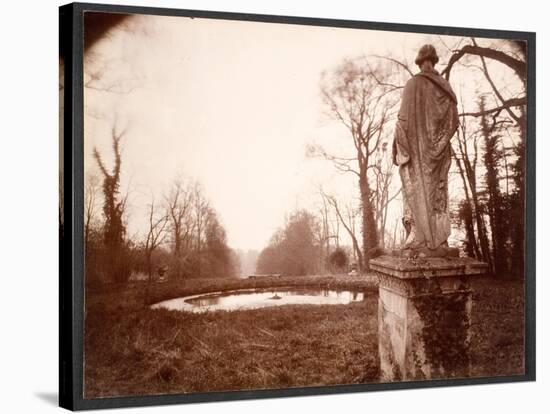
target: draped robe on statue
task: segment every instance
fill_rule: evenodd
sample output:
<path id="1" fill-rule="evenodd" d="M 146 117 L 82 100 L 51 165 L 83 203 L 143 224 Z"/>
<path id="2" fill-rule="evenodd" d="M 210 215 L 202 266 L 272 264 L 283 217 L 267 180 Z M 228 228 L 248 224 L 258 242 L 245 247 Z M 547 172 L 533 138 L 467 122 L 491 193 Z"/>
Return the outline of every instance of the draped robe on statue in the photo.
<path id="1" fill-rule="evenodd" d="M 393 148 L 394 163 L 399 166 L 405 207 L 405 215 L 410 214 L 409 220 L 412 230 L 404 248 L 424 248 L 435 249 L 442 246 L 447 246 L 447 240 L 450 234 L 450 221 L 448 211 L 448 174 L 451 162 L 451 150 L 450 141 L 458 126 L 457 99 L 448 82 L 435 71 L 422 71 L 408 81 L 404 89 L 394 137 Z"/>

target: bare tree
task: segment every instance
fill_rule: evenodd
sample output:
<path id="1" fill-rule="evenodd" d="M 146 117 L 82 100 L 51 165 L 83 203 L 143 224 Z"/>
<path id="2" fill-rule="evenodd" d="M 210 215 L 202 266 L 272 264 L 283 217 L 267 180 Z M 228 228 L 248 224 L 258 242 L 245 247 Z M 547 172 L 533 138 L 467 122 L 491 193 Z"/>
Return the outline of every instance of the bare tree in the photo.
<path id="1" fill-rule="evenodd" d="M 524 82 L 526 82 L 527 74 L 525 61 L 517 58 L 509 54 L 491 47 L 483 47 L 479 46 L 474 38 L 472 38 L 472 44 L 464 45 L 461 49 L 455 50 L 449 59 L 447 66 L 441 72 L 448 80 L 450 77 L 451 71 L 454 65 L 455 64 L 466 55 L 472 55 L 495 60 L 507 66 Z M 515 42 L 516 45 L 522 55 L 525 55 L 525 42 Z"/>
<path id="2" fill-rule="evenodd" d="M 153 272 L 152 269 L 152 256 L 156 248 L 160 246 L 166 240 L 166 232 L 170 218 L 166 212 L 159 214 L 155 211 L 155 201 L 152 197 L 148 212 L 148 230 L 144 246 L 144 251 L 145 252 L 149 283 L 152 279 Z"/>
<path id="3" fill-rule="evenodd" d="M 331 239 L 329 220 L 329 210 L 327 202 L 325 198 L 321 197 L 322 204 L 319 209 L 320 218 L 319 233 L 317 236 L 319 246 L 321 246 L 319 258 L 319 268 L 321 273 L 326 273 L 327 269 L 327 260 L 329 256 L 330 252 L 330 237 Z"/>
<path id="4" fill-rule="evenodd" d="M 145 290 L 145 305 L 148 305 L 150 288 L 153 278 L 153 269 L 152 260 L 154 251 L 166 240 L 166 232 L 169 221 L 169 217 L 166 211 L 159 214 L 156 210 L 154 197 L 152 196 L 147 215 L 148 219 L 148 229 L 145 241 L 143 247 L 144 253 L 145 255 L 148 278 L 147 286 Z"/>
<path id="5" fill-rule="evenodd" d="M 463 214 L 467 215 L 472 213 L 473 217 L 472 225 L 475 221 L 475 225 L 478 233 L 478 241 L 472 235 L 473 229 L 468 224 L 470 219 L 466 218 L 466 229 L 468 236 L 469 242 L 475 255 L 480 259 L 491 263 L 490 250 L 486 226 L 483 215 L 483 210 L 481 202 L 479 198 L 478 169 L 480 161 L 480 137 L 477 130 L 471 133 L 468 130 L 467 123 L 463 119 L 459 125 L 456 137 L 452 151 L 452 155 L 455 160 L 463 185 L 466 202 L 471 206 L 463 210 Z"/>
<path id="6" fill-rule="evenodd" d="M 172 269 L 175 275 L 180 276 L 181 268 L 181 264 L 189 253 L 189 248 L 193 230 L 193 220 L 192 216 L 193 200 L 193 193 L 191 190 L 190 185 L 186 184 L 182 178 L 178 177 L 174 181 L 169 193 L 165 198 L 166 209 L 170 224 L 172 239 L 174 262 L 175 268 Z"/>
<path id="7" fill-rule="evenodd" d="M 357 220 L 360 219 L 361 213 L 361 208 L 357 206 L 355 202 L 352 200 L 344 205 L 342 215 L 346 221 L 345 229 L 347 225 L 347 228 L 351 231 L 346 230 L 349 234 L 350 232 L 354 235 L 356 235 L 358 226 L 357 224 Z M 356 263 L 360 263 L 359 257 L 357 253 L 356 249 L 352 249 L 353 258 Z M 339 218 L 338 211 L 334 211 L 338 218 Z"/>
<path id="8" fill-rule="evenodd" d="M 484 141 L 485 151 L 483 157 L 485 168 L 485 179 L 487 190 L 487 212 L 489 219 L 492 249 L 493 274 L 503 274 L 506 259 L 505 250 L 506 237 L 504 205 L 499 182 L 499 162 L 502 157 L 502 151 L 499 144 L 500 136 L 496 131 L 496 122 L 490 123 L 488 115 L 481 117 L 481 135 Z M 485 106 L 485 97 L 482 96 L 479 103 L 481 111 Z"/>
<path id="9" fill-rule="evenodd" d="M 84 239 L 86 252 L 88 249 L 90 234 L 96 217 L 99 198 L 100 186 L 100 180 L 98 176 L 92 173 L 87 173 L 86 178 L 84 199 Z"/>
<path id="10" fill-rule="evenodd" d="M 372 186 L 369 176 L 369 171 L 375 167 L 374 160 L 374 154 L 385 139 L 385 127 L 393 116 L 393 112 L 397 101 L 391 92 L 397 89 L 385 80 L 388 76 L 380 66 L 372 68 L 365 58 L 352 60 L 346 60 L 330 74 L 323 73 L 321 84 L 321 91 L 323 102 L 331 118 L 341 123 L 348 130 L 354 149 L 354 155 L 350 157 L 342 157 L 327 153 L 321 148 L 314 148 L 311 152 L 331 161 L 339 171 L 352 173 L 357 177 L 361 199 L 362 217 L 363 266 L 368 268 L 368 252 L 378 246 L 378 231 L 376 223 L 375 210 L 373 203 Z"/>
<path id="11" fill-rule="evenodd" d="M 209 202 L 204 196 L 202 188 L 199 183 L 195 183 L 192 190 L 193 208 L 193 215 L 195 234 L 195 248 L 198 262 L 197 263 L 197 268 L 198 276 L 201 277 L 202 268 L 201 264 L 202 260 L 201 255 L 203 246 L 203 242 L 206 236 L 206 232 L 208 220 L 213 217 L 213 213 L 210 208 Z"/>
<path id="12" fill-rule="evenodd" d="M 383 142 L 381 146 L 376 150 L 374 164 L 372 169 L 374 178 L 374 187 L 375 191 L 372 192 L 372 203 L 375 208 L 375 218 L 377 225 L 379 237 L 379 243 L 380 247 L 384 248 L 386 243 L 386 225 L 390 203 L 401 193 L 401 188 L 390 195 L 390 189 L 394 175 L 394 166 L 392 158 L 387 150 L 387 142 Z"/>
<path id="13" fill-rule="evenodd" d="M 359 242 L 357 238 L 354 226 L 354 221 L 352 218 L 351 209 L 347 209 L 347 217 L 343 214 L 339 206 L 337 199 L 332 195 L 326 194 L 321 187 L 319 191 L 324 201 L 333 208 L 340 222 L 347 232 L 352 242 L 354 254 L 357 258 L 359 270 L 360 273 L 363 269 L 364 261 L 364 254 L 360 247 Z"/>
<path id="14" fill-rule="evenodd" d="M 100 203 L 101 181 L 99 176 L 90 171 L 86 175 L 84 193 L 84 246 L 86 281 L 87 284 L 93 284 L 100 281 L 100 275 L 103 273 L 101 267 L 101 260 L 98 260 L 103 248 L 102 230 L 100 218 Z"/>

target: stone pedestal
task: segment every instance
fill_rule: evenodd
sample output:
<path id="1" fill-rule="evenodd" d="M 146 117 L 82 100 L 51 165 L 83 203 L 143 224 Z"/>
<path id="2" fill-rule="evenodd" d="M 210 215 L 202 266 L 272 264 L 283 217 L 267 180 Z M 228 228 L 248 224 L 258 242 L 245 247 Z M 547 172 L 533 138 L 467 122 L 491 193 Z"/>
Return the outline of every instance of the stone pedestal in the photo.
<path id="1" fill-rule="evenodd" d="M 470 367 L 469 340 L 470 335 L 471 293 L 470 278 L 486 274 L 487 264 L 468 258 L 427 258 L 417 259 L 389 256 L 382 256 L 370 261 L 370 269 L 379 275 L 378 327 L 381 381 L 412 380 L 461 377 L 469 376 Z"/>

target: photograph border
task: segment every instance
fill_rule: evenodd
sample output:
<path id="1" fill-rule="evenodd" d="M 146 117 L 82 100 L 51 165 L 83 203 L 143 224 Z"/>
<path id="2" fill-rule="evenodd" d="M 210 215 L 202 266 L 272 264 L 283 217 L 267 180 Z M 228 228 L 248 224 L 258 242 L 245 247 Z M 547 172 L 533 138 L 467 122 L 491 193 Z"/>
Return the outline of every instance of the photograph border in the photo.
<path id="1" fill-rule="evenodd" d="M 178 9 L 119 5 L 73 3 L 59 7 L 59 50 L 64 60 L 63 123 L 63 134 L 60 138 L 64 156 L 60 161 L 64 179 L 60 184 L 64 193 L 63 208 L 63 231 L 59 233 L 59 406 L 73 410 L 96 409 L 252 399 L 391 390 L 528 381 L 534 381 L 536 377 L 535 321 L 536 249 L 535 138 L 536 114 L 536 34 L 532 32 L 513 31 L 347 20 Z M 83 240 L 84 136 L 83 119 L 84 115 L 83 96 L 84 15 L 86 11 L 100 12 L 157 15 L 300 25 L 418 33 L 523 40 L 527 42 L 527 111 L 525 230 L 525 375 L 383 383 L 339 385 L 275 389 L 263 389 L 181 394 L 114 397 L 83 399 L 84 343 L 84 256 Z"/>

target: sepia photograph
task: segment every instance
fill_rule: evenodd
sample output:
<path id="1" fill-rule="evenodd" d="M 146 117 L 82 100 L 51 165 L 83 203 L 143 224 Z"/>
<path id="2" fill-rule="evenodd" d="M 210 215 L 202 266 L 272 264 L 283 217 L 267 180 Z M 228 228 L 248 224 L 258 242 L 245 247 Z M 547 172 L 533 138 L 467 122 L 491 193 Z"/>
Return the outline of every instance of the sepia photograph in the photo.
<path id="1" fill-rule="evenodd" d="M 84 270 L 82 399 L 282 389 L 499 377 L 522 379 L 526 374 L 526 154 L 528 130 L 528 42 L 523 38 L 471 36 L 232 19 L 85 11 L 83 23 L 83 195 L 82 228 Z M 60 96 L 63 103 L 64 77 L 60 78 Z M 66 219 L 60 209 L 61 233 Z"/>

